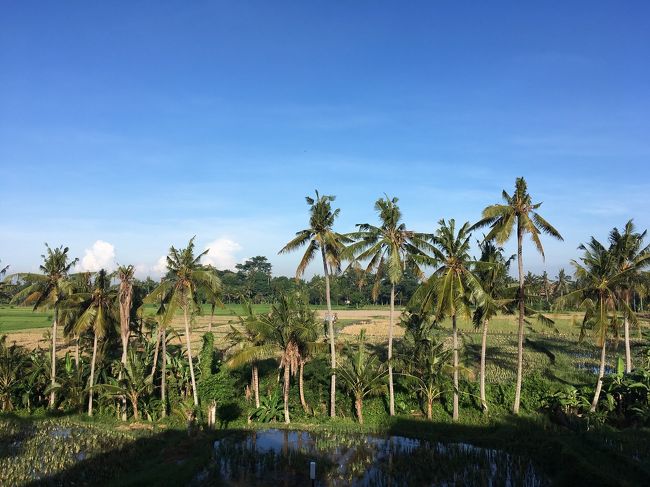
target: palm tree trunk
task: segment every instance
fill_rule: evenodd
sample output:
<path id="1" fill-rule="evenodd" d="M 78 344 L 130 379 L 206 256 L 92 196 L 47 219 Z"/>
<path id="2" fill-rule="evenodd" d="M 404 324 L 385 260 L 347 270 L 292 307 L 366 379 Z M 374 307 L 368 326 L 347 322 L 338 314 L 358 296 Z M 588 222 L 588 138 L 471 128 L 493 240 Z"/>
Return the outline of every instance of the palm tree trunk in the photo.
<path id="1" fill-rule="evenodd" d="M 188 317 L 187 312 L 187 303 L 183 308 L 184 314 L 185 328 L 186 344 L 189 363 L 190 372 L 192 389 L 193 397 L 195 406 L 198 407 L 199 404 L 193 365 L 193 359 L 191 349 L 191 341 L 189 325 Z"/>
<path id="2" fill-rule="evenodd" d="M 591 406 L 590 411 L 593 412 L 596 410 L 602 386 L 602 380 L 604 376 L 605 369 L 606 349 L 606 339 L 603 339 L 603 345 L 602 343 L 600 362 L 598 380 L 596 387 L 594 397 Z"/>
<path id="3" fill-rule="evenodd" d="M 390 303 L 389 324 L 388 351 L 388 367 L 389 389 L 389 412 L 390 416 L 395 416 L 394 391 L 393 375 L 392 364 L 392 353 L 393 337 L 394 315 L 395 286 L 394 282 L 391 287 Z"/>
<path id="4" fill-rule="evenodd" d="M 80 336 L 76 334 L 75 334 L 74 338 L 75 342 L 75 349 L 74 353 L 75 365 L 77 370 L 79 369 L 80 361 L 79 346 Z"/>
<path id="5" fill-rule="evenodd" d="M 138 401 L 138 399 L 133 397 L 132 404 L 134 416 L 134 420 L 137 421 L 139 420 Z"/>
<path id="6" fill-rule="evenodd" d="M 524 327 L 524 314 L 525 310 L 524 295 L 523 256 L 522 246 L 523 236 L 523 229 L 521 223 L 518 218 L 517 236 L 518 242 L 517 252 L 519 285 L 518 295 L 519 299 L 518 336 L 517 369 L 517 374 L 515 395 L 515 399 L 513 407 L 513 413 L 518 415 L 520 407 L 521 390 L 523 375 L 523 349 Z"/>
<path id="7" fill-rule="evenodd" d="M 211 307 L 210 321 L 209 322 L 208 332 L 211 332 L 212 330 L 214 313 L 215 309 L 215 304 L 212 304 Z"/>
<path id="8" fill-rule="evenodd" d="M 326 291 L 327 317 L 330 346 L 331 366 L 332 371 L 330 389 L 330 417 L 336 417 L 336 376 L 335 372 L 336 368 L 336 352 L 332 310 L 331 305 L 330 286 L 329 275 L 326 256 L 326 252 L 323 244 L 321 244 L 321 251 L 323 263 L 325 281 Z"/>
<path id="9" fill-rule="evenodd" d="M 94 380 L 96 359 L 98 338 L 96 331 L 94 334 L 93 351 L 91 363 L 91 370 L 89 382 L 89 392 L 88 411 L 88 415 L 91 416 L 93 415 L 93 396 Z"/>
<path id="10" fill-rule="evenodd" d="M 156 375 L 155 374 L 157 368 L 158 358 L 160 345 L 161 329 L 159 325 L 156 336 L 156 343 L 155 345 L 153 361 L 151 374 L 152 378 Z"/>
<path id="11" fill-rule="evenodd" d="M 56 380 L 56 341 L 57 335 L 58 313 L 58 305 L 55 306 L 53 325 L 52 323 L 52 342 L 51 365 L 51 390 L 50 394 L 49 405 L 50 409 L 54 408 L 56 400 L 56 395 L 54 387 Z"/>
<path id="12" fill-rule="evenodd" d="M 299 393 L 301 404 L 305 413 L 309 413 L 309 407 L 306 402 L 304 396 L 303 377 L 304 367 L 304 363 L 301 359 L 299 366 Z"/>
<path id="13" fill-rule="evenodd" d="M 452 420 L 457 421 L 459 417 L 459 375 L 458 344 L 457 323 L 455 312 L 452 316 L 453 342 L 453 384 L 454 388 L 453 399 L 453 411 Z"/>
<path id="14" fill-rule="evenodd" d="M 486 349 L 488 329 L 488 324 L 489 322 L 486 318 L 483 323 L 482 343 L 481 347 L 480 368 L 479 375 L 480 373 L 480 399 L 483 412 L 487 415 L 488 407 L 486 399 L 485 386 L 485 377 L 486 355 Z"/>
<path id="15" fill-rule="evenodd" d="M 433 397 L 429 396 L 427 398 L 427 419 L 430 420 L 432 419 L 432 409 Z"/>
<path id="16" fill-rule="evenodd" d="M 362 408 L 363 407 L 362 398 L 358 397 L 355 400 L 355 405 L 356 413 L 358 418 L 359 424 L 364 424 Z"/>
<path id="17" fill-rule="evenodd" d="M 161 385 L 161 389 L 162 417 L 166 417 L 167 410 L 166 401 L 166 338 L 166 330 L 163 326 L 162 331 L 162 370 Z"/>
<path id="18" fill-rule="evenodd" d="M 256 363 L 254 363 L 252 367 L 252 374 L 254 394 L 255 398 L 255 402 L 256 408 L 260 408 L 259 391 L 259 376 L 258 367 Z"/>
<path id="19" fill-rule="evenodd" d="M 128 339 L 128 327 L 126 335 L 122 327 L 121 339 L 122 343 L 122 351 L 121 362 L 123 366 L 126 366 L 127 361 Z M 122 396 L 121 401 L 121 417 L 122 421 L 126 421 L 127 417 L 127 400 L 126 396 Z M 122 380 L 122 371 L 121 369 L 118 375 L 118 380 Z"/>
<path id="20" fill-rule="evenodd" d="M 630 373 L 632 369 L 632 360 L 630 344 L 629 329 L 629 322 L 627 309 L 624 314 L 624 333 L 625 351 L 625 355 L 626 367 L 625 369 L 626 373 Z M 629 291 L 626 291 L 625 299 L 628 309 L 629 307 Z"/>
<path id="21" fill-rule="evenodd" d="M 284 370 L 284 380 L 283 391 L 284 409 L 284 413 L 285 423 L 288 424 L 290 423 L 289 410 L 288 404 L 289 398 L 289 392 L 290 372 L 289 365 L 285 363 Z"/>

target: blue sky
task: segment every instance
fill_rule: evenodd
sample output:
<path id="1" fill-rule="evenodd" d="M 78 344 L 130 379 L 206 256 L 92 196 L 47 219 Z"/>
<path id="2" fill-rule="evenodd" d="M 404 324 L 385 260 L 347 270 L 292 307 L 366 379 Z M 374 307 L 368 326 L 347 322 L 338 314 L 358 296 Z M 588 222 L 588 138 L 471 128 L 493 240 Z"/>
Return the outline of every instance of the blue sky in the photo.
<path id="1" fill-rule="evenodd" d="M 277 274 L 291 274 L 300 256 L 276 256 L 277 251 L 308 220 L 304 196 L 316 190 L 335 195 L 342 211 L 338 230 L 351 231 L 356 223 L 375 220 L 373 202 L 384 193 L 399 196 L 407 225 L 419 231 L 433 231 L 441 217 L 475 221 L 483 207 L 499 200 L 502 188 L 511 191 L 516 176 L 525 175 L 535 200 L 544 201 L 540 212 L 565 235 L 564 244 L 546 240 L 547 256 L 545 264 L 527 247 L 527 269 L 555 273 L 577 255 L 576 246 L 591 235 L 604 239 L 609 229 L 633 217 L 640 228 L 650 227 L 648 211 L 650 144 L 650 5 L 646 2 L 389 2 L 374 1 L 256 2 L 20 2 L 4 3 L 0 17 L 0 205 L 2 212 L 0 259 L 15 271 L 36 269 L 45 243 L 68 245 L 86 268 L 123 263 L 137 264 L 141 275 L 157 273 L 157 263 L 171 244 L 182 245 L 195 233 L 200 247 L 212 244 L 212 262 L 225 267 L 253 255 L 268 255 Z"/>

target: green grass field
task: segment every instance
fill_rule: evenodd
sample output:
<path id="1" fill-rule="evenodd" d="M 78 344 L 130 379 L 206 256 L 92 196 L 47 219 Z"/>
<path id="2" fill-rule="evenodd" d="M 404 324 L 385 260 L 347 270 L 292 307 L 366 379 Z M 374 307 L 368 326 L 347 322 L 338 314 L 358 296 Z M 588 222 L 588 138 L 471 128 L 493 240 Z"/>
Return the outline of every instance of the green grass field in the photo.
<path id="1" fill-rule="evenodd" d="M 15 331 L 43 328 L 49 328 L 52 324 L 53 316 L 53 312 L 49 311 L 39 311 L 33 312 L 31 307 L 7 306 L 0 306 L 0 334 Z"/>

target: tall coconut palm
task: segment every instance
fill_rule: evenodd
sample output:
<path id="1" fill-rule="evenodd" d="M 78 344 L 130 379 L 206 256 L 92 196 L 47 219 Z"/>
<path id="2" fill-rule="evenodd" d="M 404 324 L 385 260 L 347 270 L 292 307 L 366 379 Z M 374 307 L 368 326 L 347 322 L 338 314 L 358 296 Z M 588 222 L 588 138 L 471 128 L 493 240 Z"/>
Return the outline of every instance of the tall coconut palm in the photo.
<path id="1" fill-rule="evenodd" d="M 523 255 L 522 245 L 525 234 L 529 235 L 539 253 L 544 257 L 544 251 L 540 236 L 545 233 L 559 240 L 564 240 L 558 231 L 536 211 L 543 203 L 532 203 L 532 196 L 528 193 L 527 184 L 523 177 L 518 177 L 515 183 L 515 191 L 511 197 L 505 190 L 501 193 L 505 203 L 490 205 L 483 210 L 482 219 L 473 228 L 490 225 L 490 230 L 485 240 L 496 240 L 497 244 L 502 245 L 509 240 L 516 228 L 517 247 L 518 277 L 519 281 L 518 300 L 519 313 L 518 320 L 518 338 L 517 377 L 513 413 L 518 414 L 520 406 L 521 390 L 523 375 L 523 354 L 525 307 L 525 298 Z"/>
<path id="2" fill-rule="evenodd" d="M 68 297 L 63 305 L 67 308 L 73 308 L 77 310 L 78 316 L 74 325 L 74 331 L 79 335 L 89 330 L 93 331 L 93 346 L 89 384 L 88 416 L 93 416 L 93 402 L 95 374 L 98 343 L 99 339 L 103 339 L 110 328 L 117 326 L 119 310 L 117 310 L 118 292 L 110 287 L 110 281 L 105 270 L 101 269 L 98 273 L 91 293 L 75 293 Z"/>
<path id="3" fill-rule="evenodd" d="M 69 248 L 61 246 L 53 249 L 46 243 L 46 254 L 41 255 L 43 262 L 39 267 L 41 274 L 33 273 L 23 273 L 14 275 L 30 284 L 27 287 L 15 295 L 12 302 L 23 302 L 27 304 L 33 304 L 33 309 L 54 308 L 54 318 L 52 323 L 51 336 L 52 341 L 51 350 L 51 378 L 49 407 L 54 408 L 56 400 L 56 351 L 57 329 L 60 305 L 71 290 L 68 277 L 72 268 L 78 262 L 77 258 L 71 259 L 68 254 Z"/>
<path id="4" fill-rule="evenodd" d="M 186 349 L 188 358 L 194 406 L 198 407 L 199 403 L 193 364 L 193 357 L 191 347 L 190 316 L 199 310 L 198 293 L 199 288 L 214 288 L 218 285 L 219 279 L 215 272 L 203 267 L 200 263 L 200 259 L 207 253 L 209 249 L 195 256 L 194 236 L 185 248 L 177 249 L 171 246 L 167 258 L 167 273 L 158 286 L 144 299 L 144 303 L 163 303 L 165 311 L 161 321 L 163 329 L 171 322 L 179 307 L 183 313 L 185 328 Z"/>
<path id="5" fill-rule="evenodd" d="M 441 321 L 445 317 L 450 317 L 452 322 L 453 386 L 453 420 L 457 422 L 459 415 L 459 360 L 457 319 L 460 314 L 471 319 L 471 311 L 470 307 L 472 302 L 483 303 L 486 296 L 479 279 L 474 272 L 478 263 L 470 258 L 470 223 L 466 223 L 456 231 L 455 220 L 446 221 L 442 218 L 439 222 L 439 227 L 432 239 L 433 245 L 433 255 L 438 265 L 433 273 L 417 292 L 417 300 L 420 304 L 423 311 L 432 311 L 437 321 Z"/>
<path id="6" fill-rule="evenodd" d="M 118 297 L 119 303 L 120 327 L 120 336 L 122 344 L 122 353 L 121 360 L 122 366 L 119 373 L 119 380 L 121 380 L 123 372 L 127 364 L 127 356 L 130 332 L 131 314 L 133 295 L 134 266 L 130 265 L 126 266 L 119 266 L 116 272 L 119 283 Z M 126 396 L 124 396 L 122 406 L 122 419 L 126 421 Z"/>
<path id="7" fill-rule="evenodd" d="M 391 198 L 387 197 L 376 200 L 375 209 L 379 213 L 380 226 L 376 226 L 366 223 L 357 225 L 357 231 L 347 235 L 356 242 L 349 245 L 344 255 L 355 263 L 368 261 L 365 268 L 365 274 L 375 273 L 375 280 L 372 291 L 373 299 L 377 298 L 381 282 L 386 276 L 391 286 L 388 336 L 388 370 L 389 392 L 389 411 L 391 416 L 395 415 L 393 372 L 392 361 L 395 301 L 395 286 L 400 283 L 407 267 L 411 268 L 420 278 L 423 274 L 419 265 L 428 262 L 426 252 L 430 251 L 432 247 L 430 243 L 431 235 L 408 230 L 402 221 L 402 214 L 398 205 L 398 197 Z"/>
<path id="8" fill-rule="evenodd" d="M 607 337 L 610 331 L 614 331 L 617 327 L 618 314 L 621 310 L 631 321 L 636 321 L 636 316 L 617 291 L 638 268 L 635 264 L 623 270 L 620 268 L 618 256 L 613 248 L 607 248 L 592 236 L 588 243 L 578 246 L 583 252 L 580 262 L 572 261 L 578 281 L 582 283 L 582 287 L 565 296 L 564 301 L 578 301 L 585 314 L 582 325 L 581 337 L 587 329 L 592 329 L 595 335 L 597 344 L 601 350 L 598 380 L 590 411 L 595 411 L 599 398 L 605 369 Z"/>
<path id="9" fill-rule="evenodd" d="M 476 273 L 485 292 L 483 300 L 476 306 L 473 316 L 475 328 L 482 328 L 482 337 L 479 373 L 481 406 L 484 413 L 488 412 L 485 387 L 486 353 L 489 321 L 509 303 L 506 294 L 508 283 L 508 273 L 509 267 L 515 256 L 513 255 L 506 259 L 503 253 L 503 248 L 499 247 L 491 241 L 479 242 L 481 254 L 479 262 L 483 264 L 482 268 L 477 269 Z"/>
<path id="10" fill-rule="evenodd" d="M 650 245 L 644 246 L 643 241 L 648 231 L 637 233 L 633 221 L 629 219 L 621 233 L 616 227 L 610 233 L 609 237 L 610 247 L 621 271 L 632 269 L 627 274 L 626 280 L 620 283 L 619 293 L 629 309 L 632 295 L 641 278 L 641 270 L 650 264 Z M 630 318 L 625 312 L 623 317 L 624 331 L 625 357 L 625 371 L 629 373 L 632 369 L 632 358 L 630 344 Z"/>
<path id="11" fill-rule="evenodd" d="M 320 251 L 325 281 L 325 293 L 327 308 L 327 318 L 328 335 L 330 346 L 330 359 L 332 372 L 330 387 L 330 416 L 334 417 L 336 413 L 336 346 L 331 303 L 330 280 L 336 270 L 340 270 L 341 258 L 345 244 L 351 242 L 348 238 L 338 233 L 333 230 L 334 223 L 340 212 L 339 208 L 332 210 L 331 203 L 335 200 L 335 196 L 329 195 L 321 195 L 316 190 L 315 198 L 305 197 L 306 201 L 309 206 L 309 227 L 296 233 L 296 237 L 284 246 L 279 253 L 291 252 L 307 245 L 306 250 L 296 270 L 296 279 L 300 278 L 304 273 L 308 265 Z"/>
<path id="12" fill-rule="evenodd" d="M 120 334 L 122 345 L 122 353 L 121 362 L 126 366 L 130 331 L 131 310 L 133 299 L 133 287 L 135 267 L 131 265 L 127 266 L 119 266 L 116 272 L 119 283 L 118 297 L 119 301 L 120 329 Z"/>

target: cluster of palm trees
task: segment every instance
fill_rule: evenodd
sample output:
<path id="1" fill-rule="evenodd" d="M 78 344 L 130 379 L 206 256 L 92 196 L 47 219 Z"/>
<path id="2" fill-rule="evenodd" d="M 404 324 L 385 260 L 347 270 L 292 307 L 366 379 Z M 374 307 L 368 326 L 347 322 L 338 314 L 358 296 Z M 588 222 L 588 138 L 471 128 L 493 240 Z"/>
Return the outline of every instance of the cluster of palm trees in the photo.
<path id="1" fill-rule="evenodd" d="M 134 322 L 139 311 L 133 305 L 134 266 L 119 266 L 112 277 L 103 269 L 94 274 L 90 273 L 71 273 L 72 269 L 79 259 L 70 259 L 67 247 L 52 248 L 46 245 L 46 254 L 42 256 L 41 273 L 23 273 L 10 276 L 11 279 L 19 279 L 30 284 L 14 296 L 13 301 L 33 305 L 35 310 L 45 308 L 53 309 L 54 313 L 51 334 L 51 378 L 49 404 L 52 409 L 56 404 L 57 379 L 56 364 L 58 325 L 64 324 L 64 333 L 76 342 L 75 360 L 79 363 L 79 338 L 89 331 L 93 337 L 92 355 L 88 394 L 88 414 L 92 416 L 95 380 L 95 366 L 99 343 L 111 330 L 118 329 L 122 344 L 121 365 L 118 380 L 126 373 L 132 372 L 133 363 L 129 363 L 129 343 Z M 154 304 L 158 306 L 157 317 L 159 324 L 159 334 L 156 345 L 156 358 L 159 344 L 163 347 L 162 357 L 166 357 L 167 327 L 179 309 L 183 315 L 185 327 L 186 349 L 194 407 L 199 405 L 191 345 L 190 317 L 199 310 L 198 289 L 202 289 L 214 303 L 219 304 L 221 284 L 213 269 L 199 263 L 206 251 L 196 256 L 193 237 L 185 249 L 177 249 L 172 246 L 167 257 L 167 272 L 159 285 L 144 298 L 143 304 Z M 165 369 L 167 361 L 163 360 L 162 386 L 163 402 L 165 401 Z M 123 397 L 123 417 L 125 417 L 127 397 Z M 110 285 L 113 276 L 120 282 L 117 286 Z"/>
<path id="2" fill-rule="evenodd" d="M 591 329 L 601 350 L 598 379 L 591 407 L 592 412 L 597 407 L 605 371 L 607 339 L 610 334 L 618 336 L 622 316 L 625 351 L 625 371 L 629 373 L 633 367 L 630 343 L 630 324 L 638 324 L 638 318 L 630 304 L 631 294 L 636 285 L 645 278 L 643 271 L 650 263 L 650 246 L 644 246 L 645 231 L 640 233 L 636 231 L 634 224 L 630 219 L 626 224 L 622 232 L 616 227 L 610 232 L 608 245 L 602 243 L 592 236 L 589 241 L 579 247 L 583 254 L 579 261 L 571 261 L 574 267 L 579 288 L 561 298 L 561 302 L 576 302 L 585 313 L 582 325 L 582 331 Z"/>
<path id="3" fill-rule="evenodd" d="M 393 371 L 393 333 L 395 318 L 394 289 L 408 268 L 424 279 L 423 267 L 433 268 L 433 272 L 413 298 L 419 302 L 422 312 L 431 312 L 438 322 L 448 316 L 452 319 L 454 395 L 453 419 L 458 419 L 459 378 L 457 318 L 461 313 L 470 317 L 472 306 L 481 309 L 486 323 L 499 307 L 505 305 L 496 289 L 488 289 L 496 284 L 496 274 L 503 273 L 504 261 L 478 262 L 470 256 L 471 230 L 489 226 L 489 230 L 483 241 L 504 245 L 516 229 L 519 286 L 517 295 L 514 299 L 518 304 L 518 350 L 516 390 L 513 412 L 519 413 L 523 370 L 524 321 L 526 315 L 522 241 L 528 234 L 539 252 L 544 256 L 541 234 L 545 233 L 556 239 L 562 239 L 560 233 L 537 212 L 542 203 L 534 203 L 529 193 L 524 178 L 517 178 L 513 195 L 503 191 L 503 202 L 486 207 L 480 221 L 472 225 L 468 222 L 457 228 L 454 220 L 441 220 L 436 233 L 423 233 L 408 229 L 403 222 L 397 198 L 382 197 L 374 205 L 379 217 L 379 224 L 359 223 L 355 232 L 344 234 L 333 231 L 333 223 L 340 210 L 332 210 L 330 206 L 335 197 L 316 194 L 316 198 L 306 198 L 310 208 L 310 228 L 301 231 L 281 252 L 289 251 L 304 245 L 308 246 L 296 272 L 300 276 L 317 251 L 321 253 L 325 273 L 328 283 L 344 258 L 353 266 L 362 266 L 367 275 L 374 271 L 376 292 L 382 279 L 387 278 L 391 285 L 391 292 L 388 334 L 388 352 L 389 414 L 395 415 Z M 330 326 L 332 376 L 331 403 L 334 404 L 336 363 L 334 336 Z M 482 283 L 478 273 L 491 267 L 493 276 L 489 278 L 490 272 L 482 277 L 489 282 Z"/>
<path id="4" fill-rule="evenodd" d="M 299 279 L 316 256 L 322 260 L 327 308 L 325 319 L 327 344 L 319 339 L 321 332 L 315 313 L 299 295 L 285 294 L 275 301 L 268 313 L 256 314 L 250 303 L 229 334 L 228 366 L 251 365 L 251 385 L 256 407 L 260 407 L 259 362 L 272 358 L 277 359 L 282 376 L 285 421 L 289 421 L 288 400 L 292 376 L 298 375 L 300 403 L 305 411 L 310 410 L 303 393 L 304 364 L 328 348 L 331 368 L 329 414 L 336 417 L 337 376 L 342 379 L 342 387 L 353 396 L 358 419 L 363 421 L 363 399 L 382 390 L 387 379 L 389 415 L 395 415 L 395 368 L 424 400 L 429 418 L 433 401 L 442 394 L 440 375 L 451 374 L 453 385 L 453 420 L 459 417 L 460 379 L 458 317 L 471 318 L 482 333 L 479 375 L 482 410 L 489 410 L 485 390 L 485 366 L 489 321 L 500 312 L 518 313 L 517 369 L 513 413 L 520 412 L 525 322 L 531 316 L 548 321 L 542 313 L 530 307 L 523 257 L 523 240 L 528 235 L 543 258 L 542 233 L 562 241 L 560 233 L 538 213 L 541 203 L 534 203 L 523 177 L 516 180 L 514 193 L 502 192 L 502 202 L 486 207 L 479 222 L 458 224 L 453 220 L 439 220 L 437 229 L 429 234 L 406 228 L 397 198 L 382 197 L 374 204 L 379 222 L 358 224 L 354 232 L 342 233 L 333 230 L 341 210 L 332 208 L 335 196 L 318 194 L 305 198 L 309 207 L 309 224 L 279 251 L 284 253 L 307 247 L 295 271 Z M 142 376 L 129 345 L 134 321 L 142 308 L 134 303 L 134 266 L 120 266 L 112 276 L 102 270 L 94 275 L 71 272 L 78 259 L 71 259 L 68 248 L 47 246 L 40 272 L 11 276 L 30 284 L 14 296 L 14 301 L 54 309 L 52 328 L 50 407 L 56 406 L 56 338 L 59 325 L 76 343 L 76 363 L 80 337 L 92 332 L 93 341 L 88 404 L 88 411 L 92 416 L 97 348 L 110 329 L 118 329 L 122 348 L 118 379 L 133 375 Z M 599 383 L 604 373 L 607 335 L 623 323 L 627 371 L 631 370 L 630 327 L 638 322 L 629 300 L 646 276 L 643 270 L 650 262 L 650 248 L 643 245 L 646 232 L 638 233 L 630 220 L 622 231 L 612 230 L 607 247 L 593 238 L 579 248 L 585 253 L 579 262 L 574 260 L 576 281 L 574 291 L 568 286 L 569 278 L 562 270 L 554 286 L 542 285 L 548 302 L 553 294 L 558 305 L 573 303 L 586 311 L 582 327 L 595 329 L 601 349 Z M 183 317 L 189 389 L 196 409 L 199 405 L 190 327 L 203 299 L 210 303 L 213 315 L 225 291 L 215 269 L 200 263 L 206 252 L 196 253 L 193 237 L 185 248 L 171 247 L 167 258 L 167 273 L 141 303 L 156 306 L 157 331 L 151 381 L 159 361 L 159 349 L 162 345 L 161 401 L 165 403 L 167 327 L 179 312 Z M 363 333 L 355 346 L 349 346 L 344 360 L 336 361 L 342 345 L 336 341 L 330 291 L 332 282 L 345 266 L 373 280 L 372 293 L 376 294 L 381 284 L 388 282 L 391 288 L 386 361 L 369 354 Z M 409 331 L 395 354 L 394 346 L 395 290 L 406 274 L 418 276 L 421 283 L 401 319 Z M 434 334 L 435 325 L 448 318 L 452 324 L 451 349 Z M 122 417 L 126 419 L 127 401 L 137 410 L 137 391 L 122 391 L 119 396 Z M 472 231 L 487 229 L 479 244 L 480 258 L 471 255 Z M 516 236 L 517 255 L 505 256 L 502 246 Z M 510 285 L 509 267 L 517 258 L 517 286 Z M 593 407 L 598 403 L 598 386 Z"/>

